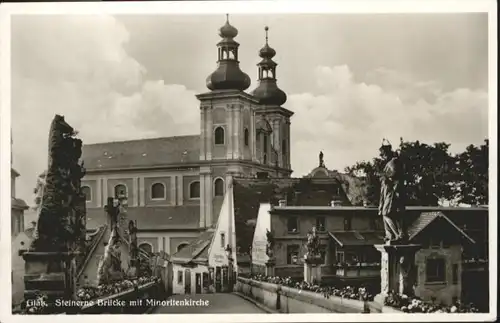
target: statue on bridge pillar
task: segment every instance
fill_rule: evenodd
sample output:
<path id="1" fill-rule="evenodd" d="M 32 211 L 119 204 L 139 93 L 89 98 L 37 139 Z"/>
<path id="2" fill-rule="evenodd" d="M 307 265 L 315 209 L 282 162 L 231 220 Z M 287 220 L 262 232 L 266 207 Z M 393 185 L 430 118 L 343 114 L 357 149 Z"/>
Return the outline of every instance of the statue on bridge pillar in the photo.
<path id="1" fill-rule="evenodd" d="M 304 257 L 304 281 L 311 283 L 320 283 L 321 279 L 321 267 L 319 266 L 323 261 L 320 249 L 320 242 L 319 238 L 317 234 L 317 230 L 315 226 L 313 226 L 312 230 L 307 236 L 306 249 L 306 253 Z"/>
<path id="2" fill-rule="evenodd" d="M 391 144 L 385 138 L 380 149 L 381 155 L 386 163 L 380 176 L 381 184 L 379 207 L 379 215 L 383 217 L 386 244 L 376 245 L 375 247 L 381 254 L 381 292 L 375 297 L 373 305 L 373 311 L 377 312 L 381 312 L 388 294 L 392 292 L 409 296 L 413 296 L 414 288 L 416 277 L 415 254 L 421 249 L 421 245 L 410 243 L 404 218 L 405 214 L 406 201 L 404 177 L 404 168 L 397 153 L 393 152 Z"/>
<path id="3" fill-rule="evenodd" d="M 274 276 L 274 269 L 275 263 L 274 250 L 275 240 L 274 235 L 271 230 L 266 229 L 266 254 L 268 257 L 268 259 L 266 263 L 266 276 Z"/>
<path id="4" fill-rule="evenodd" d="M 381 186 L 379 206 L 379 215 L 382 216 L 385 232 L 385 240 L 389 243 L 404 243 L 407 239 L 406 227 L 404 225 L 404 216 L 406 200 L 403 166 L 397 153 L 393 152 L 391 144 L 385 138 L 380 149 L 381 155 L 386 163 L 380 176 Z"/>

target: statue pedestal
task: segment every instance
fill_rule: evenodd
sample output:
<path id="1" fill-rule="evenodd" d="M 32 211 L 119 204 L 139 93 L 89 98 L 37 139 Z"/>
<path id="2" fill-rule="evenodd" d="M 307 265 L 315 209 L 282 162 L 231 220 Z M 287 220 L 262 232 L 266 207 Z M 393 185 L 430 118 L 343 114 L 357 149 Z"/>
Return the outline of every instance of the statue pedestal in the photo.
<path id="1" fill-rule="evenodd" d="M 321 257 L 317 256 L 309 257 L 306 255 L 304 258 L 304 281 L 308 283 L 314 283 L 319 284 L 321 281 L 321 265 L 322 261 Z"/>
<path id="2" fill-rule="evenodd" d="M 42 252 L 25 251 L 21 254 L 25 262 L 25 274 L 24 279 L 25 285 L 24 298 L 26 301 L 36 299 L 38 294 L 47 295 L 48 301 L 47 306 L 55 306 L 54 310 L 58 312 L 66 310 L 62 307 L 54 304 L 57 299 L 62 300 L 70 300 L 75 298 L 76 290 L 76 266 L 75 259 L 76 253 L 68 252 Z"/>
<path id="3" fill-rule="evenodd" d="M 272 258 L 271 258 L 266 262 L 265 275 L 269 277 L 274 277 L 275 275 L 275 260 Z"/>
<path id="4" fill-rule="evenodd" d="M 375 245 L 375 247 L 381 254 L 381 290 L 379 294 L 375 296 L 374 303 L 376 312 L 380 312 L 389 293 L 394 292 L 398 294 L 405 294 L 410 297 L 413 296 L 413 287 L 415 283 L 415 276 L 410 273 L 415 272 L 415 255 L 417 251 L 421 249 L 422 245 L 412 244 L 406 244 L 398 245 L 387 243 L 382 245 Z"/>

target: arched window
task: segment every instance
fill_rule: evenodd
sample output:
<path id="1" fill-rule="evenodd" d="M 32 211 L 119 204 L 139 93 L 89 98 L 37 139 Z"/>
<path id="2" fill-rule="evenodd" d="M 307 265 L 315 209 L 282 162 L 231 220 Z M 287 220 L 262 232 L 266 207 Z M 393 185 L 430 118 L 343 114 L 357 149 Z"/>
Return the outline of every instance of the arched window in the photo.
<path id="1" fill-rule="evenodd" d="M 220 126 L 215 129 L 214 138 L 215 136 L 215 144 L 218 145 L 222 145 L 225 143 L 225 139 L 224 128 Z"/>
<path id="2" fill-rule="evenodd" d="M 121 195 L 125 196 L 126 197 L 128 196 L 127 187 L 125 185 L 121 184 L 114 186 L 114 190 L 115 198 L 117 198 Z"/>
<path id="3" fill-rule="evenodd" d="M 183 242 L 179 244 L 176 249 L 177 249 L 177 253 L 179 251 L 188 245 L 188 244 L 189 243 Z"/>
<path id="4" fill-rule="evenodd" d="M 248 128 L 245 128 L 244 131 L 244 142 L 245 146 L 249 146 L 249 132 Z"/>
<path id="5" fill-rule="evenodd" d="M 199 181 L 195 181 L 190 184 L 189 191 L 189 196 L 191 199 L 200 198 L 200 183 Z"/>
<path id="6" fill-rule="evenodd" d="M 162 183 L 154 183 L 151 187 L 151 198 L 154 199 L 165 199 L 166 197 L 166 189 L 164 184 Z"/>
<path id="7" fill-rule="evenodd" d="M 144 242 L 143 242 L 139 244 L 138 248 L 143 250 L 149 253 L 153 253 L 153 247 L 150 243 Z"/>
<path id="8" fill-rule="evenodd" d="M 214 182 L 214 196 L 223 196 L 224 194 L 224 180 L 221 178 L 217 178 Z"/>
<path id="9" fill-rule="evenodd" d="M 80 188 L 82 189 L 81 190 L 84 195 L 85 195 L 85 199 L 86 201 L 90 201 L 92 200 L 91 189 L 89 186 L 84 186 Z"/>

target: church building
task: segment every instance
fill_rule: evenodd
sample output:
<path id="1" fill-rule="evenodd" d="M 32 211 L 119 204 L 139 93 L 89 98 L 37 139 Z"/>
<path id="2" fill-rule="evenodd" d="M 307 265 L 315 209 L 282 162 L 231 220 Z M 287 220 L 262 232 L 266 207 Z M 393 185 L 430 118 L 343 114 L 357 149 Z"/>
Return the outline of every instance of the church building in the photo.
<path id="1" fill-rule="evenodd" d="M 273 177 L 288 178 L 292 172 L 290 161 L 290 122 L 293 112 L 283 107 L 287 99 L 286 95 L 277 85 L 276 70 L 278 64 L 272 60 L 277 52 L 268 45 L 267 26 L 265 44 L 258 53 L 262 60 L 258 65 L 258 85 L 251 93 L 245 92 L 251 85 L 250 77 L 239 68 L 238 52 L 240 44 L 235 40 L 239 30 L 232 26 L 228 18 L 219 31 L 221 39 L 217 44 L 217 69 L 205 79 L 208 92 L 196 95 L 200 103 L 200 133 L 191 135 L 92 144 L 83 146 L 83 158 L 87 172 L 81 183 L 87 197 L 87 229 L 97 228 L 106 222 L 104 207 L 107 197 L 123 194 L 127 196 L 127 219 L 137 221 L 139 247 L 150 252 L 164 251 L 171 256 L 198 238 L 200 234 L 215 226 L 224 197 L 226 184 L 231 177 Z"/>

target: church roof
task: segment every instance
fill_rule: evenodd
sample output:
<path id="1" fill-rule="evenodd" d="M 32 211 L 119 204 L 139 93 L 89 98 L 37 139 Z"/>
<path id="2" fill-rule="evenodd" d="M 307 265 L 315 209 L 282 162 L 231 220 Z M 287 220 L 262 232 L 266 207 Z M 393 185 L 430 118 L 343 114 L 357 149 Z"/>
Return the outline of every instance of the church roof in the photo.
<path id="1" fill-rule="evenodd" d="M 180 136 L 146 139 L 123 141 L 99 143 L 84 145 L 83 148 L 82 158 L 85 168 L 90 171 L 150 167 L 159 167 L 195 163 L 199 161 L 199 155 L 200 135 L 188 135 L 184 136 Z"/>
<path id="2" fill-rule="evenodd" d="M 191 230 L 199 228 L 199 223 L 200 209 L 199 205 L 184 205 L 182 206 L 156 207 L 128 207 L 126 215 L 128 221 L 130 220 L 137 221 L 137 226 L 140 231 L 149 230 L 149 231 L 158 230 Z M 89 208 L 87 211 L 87 228 L 96 228 L 107 223 L 107 216 L 104 209 L 96 208 Z"/>

